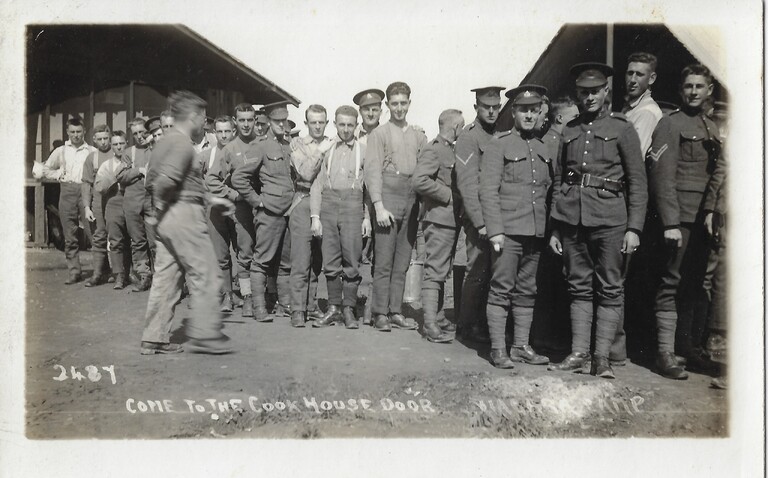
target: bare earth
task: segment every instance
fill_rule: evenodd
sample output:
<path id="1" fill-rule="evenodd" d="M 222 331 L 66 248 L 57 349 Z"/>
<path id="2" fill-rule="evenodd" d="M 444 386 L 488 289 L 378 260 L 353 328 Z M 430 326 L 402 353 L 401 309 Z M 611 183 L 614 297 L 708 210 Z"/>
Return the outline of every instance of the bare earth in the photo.
<path id="1" fill-rule="evenodd" d="M 87 290 L 82 284 L 64 286 L 67 272 L 60 251 L 27 250 L 27 316 L 26 380 L 27 437 L 38 439 L 87 438 L 250 437 L 261 438 L 386 437 L 716 437 L 728 435 L 726 391 L 709 388 L 710 377 L 694 374 L 685 382 L 670 381 L 635 363 L 615 368 L 616 380 L 546 371 L 545 367 L 520 364 L 512 371 L 495 370 L 487 361 L 488 347 L 456 342 L 449 345 L 428 343 L 415 331 L 378 332 L 368 327 L 350 331 L 341 327 L 293 329 L 286 319 L 265 325 L 241 317 L 239 308 L 225 320 L 225 333 L 231 336 L 236 353 L 220 357 L 185 353 L 167 356 L 143 356 L 138 353 L 148 292 L 115 291 L 110 284 Z M 186 299 L 177 308 L 174 341 L 184 342 L 183 323 L 189 312 Z M 90 253 L 81 256 L 87 276 L 90 272 Z M 414 304 L 413 316 L 420 317 L 419 304 Z M 368 275 L 360 291 L 367 291 Z"/>

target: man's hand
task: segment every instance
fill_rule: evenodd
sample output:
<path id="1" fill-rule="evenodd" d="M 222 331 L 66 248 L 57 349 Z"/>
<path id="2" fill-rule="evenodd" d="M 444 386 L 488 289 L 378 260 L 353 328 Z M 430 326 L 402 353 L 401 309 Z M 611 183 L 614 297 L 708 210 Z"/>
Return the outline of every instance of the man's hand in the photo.
<path id="1" fill-rule="evenodd" d="M 489 239 L 492 247 L 495 252 L 499 253 L 503 249 L 504 239 L 505 239 L 503 234 L 497 234 Z"/>
<path id="2" fill-rule="evenodd" d="M 667 243 L 674 243 L 676 247 L 682 247 L 682 234 L 679 228 L 664 230 L 664 238 Z"/>
<path id="3" fill-rule="evenodd" d="M 379 226 L 384 227 L 389 227 L 394 224 L 395 220 L 394 216 L 386 209 L 384 208 L 383 203 L 380 201 L 374 204 L 375 208 L 376 221 Z"/>
<path id="4" fill-rule="evenodd" d="M 488 239 L 487 234 L 487 230 L 485 226 L 482 226 L 478 231 L 478 233 L 479 239 L 484 241 Z"/>
<path id="5" fill-rule="evenodd" d="M 311 231 L 314 237 L 322 237 L 322 224 L 319 217 L 314 216 L 312 217 L 311 218 Z"/>
<path id="6" fill-rule="evenodd" d="M 91 208 L 90 207 L 86 207 L 85 210 L 85 215 L 86 219 L 90 222 L 95 222 L 95 216 Z"/>
<path id="7" fill-rule="evenodd" d="M 558 255 L 562 255 L 563 251 L 560 235 L 557 230 L 553 230 L 549 243 L 550 248 L 554 253 Z"/>
<path id="8" fill-rule="evenodd" d="M 236 209 L 234 203 L 228 199 L 214 196 L 211 196 L 210 202 L 211 204 L 211 208 L 219 208 L 224 209 L 220 212 L 224 216 L 230 216 L 234 214 Z"/>
<path id="9" fill-rule="evenodd" d="M 372 228 L 371 223 L 369 217 L 365 217 L 362 222 L 362 237 L 367 238 L 365 237 L 370 237 L 372 232 Z"/>
<path id="10" fill-rule="evenodd" d="M 318 146 L 318 150 L 323 154 L 330 150 L 333 145 L 335 141 L 329 138 L 325 138 Z"/>
<path id="11" fill-rule="evenodd" d="M 705 225 L 707 231 L 710 236 L 714 236 L 713 219 L 714 215 L 713 212 L 709 212 L 705 215 L 704 220 L 704 227 Z"/>
<path id="12" fill-rule="evenodd" d="M 626 231 L 623 241 L 621 252 L 625 254 L 633 254 L 639 246 L 640 242 L 639 236 L 635 232 L 631 231 Z"/>

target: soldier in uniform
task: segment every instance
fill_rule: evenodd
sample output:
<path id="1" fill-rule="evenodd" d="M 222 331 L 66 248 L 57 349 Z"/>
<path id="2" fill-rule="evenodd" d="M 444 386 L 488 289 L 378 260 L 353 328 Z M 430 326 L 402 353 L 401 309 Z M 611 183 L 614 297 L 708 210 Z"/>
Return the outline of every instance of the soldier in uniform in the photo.
<path id="1" fill-rule="evenodd" d="M 168 99 L 171 112 L 175 119 L 174 128 L 168 130 L 163 139 L 155 148 L 152 168 L 148 171 L 147 186 L 152 195 L 158 237 L 155 276 L 149 295 L 144 330 L 141 343 L 141 353 L 145 355 L 176 353 L 183 349 L 179 344 L 170 343 L 170 330 L 175 307 L 180 298 L 185 277 L 190 291 L 192 315 L 186 326 L 189 350 L 200 353 L 221 354 L 231 352 L 227 336 L 222 333 L 222 322 L 217 298 L 221 285 L 221 274 L 208 230 L 206 215 L 206 194 L 200 163 L 196 160 L 191 138 L 202 131 L 205 121 L 206 102 L 191 92 L 173 92 Z M 227 199 L 211 197 L 211 206 L 234 210 L 234 205 Z"/>
<path id="2" fill-rule="evenodd" d="M 486 229 L 479 198 L 479 174 L 481 158 L 493 136 L 494 129 L 501 107 L 500 92 L 506 88 L 495 86 L 472 89 L 476 97 L 474 108 L 477 114 L 476 119 L 466 127 L 455 143 L 455 155 L 457 160 L 455 164 L 456 186 L 461 200 L 462 220 L 466 235 L 466 249 L 467 257 L 466 272 L 461 294 L 461 310 L 457 328 L 457 336 L 466 339 L 486 343 L 490 342 L 484 314 L 490 273 L 490 255 Z"/>
<path id="3" fill-rule="evenodd" d="M 93 189 L 93 183 L 99 167 L 108 159 L 113 156 L 111 149 L 111 132 L 109 127 L 105 124 L 95 126 L 93 133 L 93 143 L 96 148 L 86 159 L 83 165 L 83 175 L 81 187 L 82 200 L 85 210 L 85 218 L 90 222 L 96 224 L 92 236 L 93 274 L 89 280 L 85 282 L 85 287 L 92 287 L 106 283 L 110 276 L 109 265 L 107 255 L 107 231 L 104 213 L 104 204 L 101 194 Z"/>
<path id="4" fill-rule="evenodd" d="M 116 174 L 122 167 L 122 158 L 125 152 L 126 140 L 126 134 L 120 130 L 112 132 L 110 140 L 112 156 L 99 166 L 95 176 L 93 188 L 95 192 L 101 196 L 109 246 L 109 254 L 112 270 L 116 275 L 113 290 L 123 290 L 128 284 L 126 269 L 130 267 L 130 259 L 126 265 L 127 258 L 125 254 L 126 247 L 129 237 L 123 205 L 124 191 L 117 180 Z"/>
<path id="5" fill-rule="evenodd" d="M 571 97 L 567 97 L 558 98 L 551 102 L 549 114 L 549 124 L 551 125 L 542 138 L 542 140 L 546 146 L 552 158 L 557 158 L 560 151 L 560 146 L 562 139 L 562 133 L 566 125 L 579 116 L 579 111 L 578 106 Z"/>
<path id="6" fill-rule="evenodd" d="M 713 218 L 718 193 L 725 177 L 725 161 L 722 155 L 722 145 L 717 126 L 705 113 L 703 108 L 714 89 L 714 80 L 709 70 L 704 65 L 691 65 L 682 70 L 681 79 L 682 108 L 671 113 L 660 121 L 655 132 L 650 153 L 650 191 L 662 225 L 665 244 L 663 260 L 665 264 L 656 296 L 655 310 L 659 352 L 656 365 L 662 376 L 674 379 L 684 379 L 688 377 L 675 357 L 675 349 L 687 362 L 687 367 L 706 370 L 712 364 L 702 352 L 707 302 L 703 285 L 707 265 L 708 243 L 713 231 Z"/>
<path id="7" fill-rule="evenodd" d="M 308 304 L 315 304 L 318 277 L 322 270 L 322 256 L 320 240 L 313 235 L 310 208 L 310 188 L 320 170 L 323 156 L 332 146 L 333 142 L 324 135 L 327 124 L 327 112 L 322 105 L 310 105 L 305 114 L 305 123 L 310 133 L 302 138 L 296 138 L 291 141 L 291 165 L 295 174 L 295 196 L 287 214 L 289 218 L 288 233 L 290 237 L 290 289 L 291 293 L 290 306 L 291 325 L 295 327 L 304 327 L 308 312 Z M 316 312 L 313 318 L 320 319 L 327 317 Z M 315 306 L 311 308 L 319 312 Z"/>
<path id="8" fill-rule="evenodd" d="M 571 301 L 572 346 L 571 353 L 563 362 L 549 366 L 551 370 L 582 371 L 589 364 L 589 372 L 604 378 L 613 378 L 614 374 L 609 361 L 609 354 L 621 316 L 624 303 L 624 274 L 628 256 L 636 250 L 644 221 L 648 195 L 646 174 L 638 136 L 631 123 L 621 114 L 609 112 L 604 104 L 609 93 L 608 79 L 613 73 L 612 67 L 599 63 L 583 63 L 572 66 L 571 73 L 575 78 L 577 96 L 581 107 L 581 115 L 564 129 L 562 153 L 554 179 L 551 249 L 564 257 Z M 595 351 L 592 360 L 589 355 L 593 316 L 596 317 Z M 594 311 L 595 295 L 597 306 Z"/>
<path id="9" fill-rule="evenodd" d="M 226 198 L 235 204 L 235 213 L 231 218 L 235 228 L 234 241 L 236 245 L 236 259 L 238 266 L 238 281 L 243 300 L 242 317 L 253 317 L 253 307 L 250 271 L 252 265 L 255 236 L 253 208 L 232 185 L 231 178 L 235 169 L 256 159 L 252 152 L 252 146 L 266 140 L 265 136 L 257 136 L 255 128 L 257 114 L 253 106 L 247 103 L 240 103 L 235 108 L 235 126 L 237 130 L 237 137 L 224 146 L 220 154 L 220 159 L 214 162 L 205 177 L 206 186 L 213 196 Z M 219 248 L 219 260 L 225 260 L 222 256 L 224 249 Z M 230 254 L 228 248 L 225 254 Z M 225 273 L 225 283 L 227 278 Z"/>
<path id="10" fill-rule="evenodd" d="M 330 149 L 323 157 L 321 169 L 311 187 L 311 206 L 312 232 L 317 237 L 322 237 L 323 270 L 326 276 L 329 307 L 324 317 L 314 322 L 313 327 L 323 327 L 343 321 L 347 329 L 355 329 L 359 327 L 355 311 L 359 285 L 361 281 L 359 267 L 362 245 L 363 222 L 366 214 L 363 197 L 363 159 L 365 155 L 365 146 L 354 135 L 357 124 L 358 114 L 353 107 L 344 105 L 335 110 L 334 123 L 338 135 Z"/>
<path id="11" fill-rule="evenodd" d="M 497 368 L 514 368 L 513 361 L 539 365 L 548 363 L 550 359 L 536 353 L 528 343 L 537 291 L 536 280 L 540 255 L 545 246 L 544 238 L 547 221 L 547 197 L 554 173 L 553 160 L 544 144 L 536 135 L 535 127 L 546 88 L 536 85 L 522 85 L 517 88 L 507 91 L 506 95 L 512 103 L 514 126 L 510 131 L 496 134 L 488 144 L 482 159 L 479 194 L 484 222 L 491 247 L 491 279 L 486 312 L 491 341 L 491 363 Z M 508 355 L 505 334 L 510 308 L 514 324 L 514 341 Z"/>
<path id="12" fill-rule="evenodd" d="M 83 167 L 87 157 L 96 149 L 84 142 L 84 126 L 80 118 L 69 118 L 66 130 L 69 139 L 53 151 L 44 165 L 44 177 L 60 181 L 60 190 L 58 208 L 65 240 L 64 248 L 69 276 L 65 284 L 70 285 L 80 281 L 82 272 L 79 257 L 79 242 L 77 236 L 79 222 L 84 213 L 81 208 L 81 186 L 83 174 Z"/>
<path id="13" fill-rule="evenodd" d="M 292 204 L 294 188 L 290 167 L 291 149 L 286 134 L 288 112 L 286 100 L 263 106 L 270 121 L 270 131 L 265 140 L 251 145 L 247 152 L 249 161 L 236 169 L 232 174 L 231 185 L 253 209 L 255 234 L 254 251 L 250 272 L 254 320 L 261 322 L 273 321 L 266 308 L 266 278 L 274 264 L 281 257 L 281 248 L 287 227 L 287 219 L 285 215 Z"/>
<path id="14" fill-rule="evenodd" d="M 234 248 L 236 256 L 239 255 L 236 224 L 233 216 L 224 216 L 220 208 L 212 208 L 208 215 L 209 230 L 223 278 L 221 294 L 221 302 L 220 311 L 225 312 L 232 312 L 235 306 L 232 288 L 232 256 L 230 252 L 230 245 Z M 234 119 L 229 116 L 219 116 L 214 121 L 214 128 L 217 139 L 216 145 L 200 153 L 199 156 L 205 172 L 206 186 L 209 182 L 207 177 L 212 169 L 216 168 L 217 175 L 222 171 L 220 164 L 225 146 L 234 139 L 237 130 Z M 217 194 L 221 197 L 229 199 L 226 195 L 226 186 L 222 187 L 222 182 L 216 182 L 222 178 L 218 176 L 211 181 L 217 186 L 216 193 L 211 192 L 212 195 Z M 236 201 L 237 195 L 232 195 Z M 236 209 L 238 204 L 234 200 Z M 241 271 L 248 271 L 241 267 Z"/>
<path id="15" fill-rule="evenodd" d="M 425 244 L 424 275 L 422 283 L 423 331 L 424 335 L 429 341 L 439 343 L 449 343 L 454 339 L 447 329 L 454 325 L 444 317 L 438 322 L 438 316 L 443 310 L 444 284 L 450 272 L 458 238 L 458 205 L 454 193 L 455 189 L 454 166 L 455 161 L 454 144 L 465 125 L 461 110 L 449 109 L 442 112 L 439 117 L 439 134 L 420 153 L 411 181 L 412 187 L 421 197 L 423 202 L 421 215 Z"/>
<path id="16" fill-rule="evenodd" d="M 368 139 L 365 162 L 365 181 L 374 208 L 376 221 L 375 266 L 373 281 L 374 294 L 372 306 L 376 330 L 389 331 L 393 327 L 411 330 L 418 328 L 414 320 L 405 318 L 401 312 L 405 283 L 405 277 L 409 264 L 418 226 L 416 195 L 410 184 L 410 178 L 415 168 L 418 155 L 427 142 L 424 132 L 407 123 L 406 118 L 410 104 L 411 87 L 400 81 L 389 85 L 386 92 L 387 104 L 392 116 L 389 122 L 374 129 Z"/>

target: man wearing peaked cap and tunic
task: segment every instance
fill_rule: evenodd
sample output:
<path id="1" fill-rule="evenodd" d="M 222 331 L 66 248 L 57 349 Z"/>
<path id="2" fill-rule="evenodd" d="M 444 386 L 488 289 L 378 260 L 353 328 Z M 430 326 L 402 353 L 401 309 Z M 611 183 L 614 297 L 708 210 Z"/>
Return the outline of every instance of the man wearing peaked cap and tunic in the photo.
<path id="1" fill-rule="evenodd" d="M 608 79 L 613 73 L 612 67 L 599 63 L 583 63 L 571 67 L 582 114 L 564 128 L 562 152 L 558 162 L 554 182 L 550 247 L 564 258 L 571 300 L 572 352 L 562 363 L 550 365 L 550 370 L 584 371 L 606 378 L 615 377 L 608 358 L 621 316 L 624 303 L 624 278 L 629 257 L 639 246 L 639 235 L 643 227 L 648 197 L 646 173 L 638 135 L 631 123 L 621 114 L 609 112 L 604 105 L 609 92 Z M 596 323 L 595 356 L 590 360 L 590 340 L 594 316 Z"/>
<path id="2" fill-rule="evenodd" d="M 438 322 L 438 314 L 442 311 L 445 281 L 450 273 L 458 238 L 458 206 L 454 193 L 454 164 L 456 160 L 453 147 L 455 141 L 465 124 L 460 110 L 449 109 L 442 112 L 439 117 L 439 134 L 421 152 L 411 180 L 413 188 L 421 197 L 423 201 L 421 216 L 425 242 L 424 277 L 422 283 L 422 303 L 424 315 L 424 335 L 429 341 L 439 343 L 449 343 L 454 339 L 449 332 L 453 324 L 444 318 Z"/>
<path id="3" fill-rule="evenodd" d="M 276 261 L 280 259 L 282 246 L 287 226 L 287 219 L 285 215 L 290 207 L 294 196 L 294 186 L 291 174 L 291 149 L 286 133 L 289 102 L 283 101 L 266 105 L 264 108 L 270 122 L 270 130 L 266 140 L 251 144 L 248 150 L 248 157 L 253 160 L 238 167 L 232 174 L 231 185 L 253 209 L 255 234 L 254 253 L 250 271 L 254 319 L 261 322 L 267 322 L 273 320 L 266 309 L 266 278 Z"/>
<path id="4" fill-rule="evenodd" d="M 472 89 L 476 97 L 474 108 L 477 114 L 476 119 L 465 128 L 455 143 L 455 170 L 457 191 L 461 201 L 462 223 L 465 229 L 466 237 L 467 265 L 461 296 L 461 308 L 457 328 L 457 335 L 462 338 L 485 343 L 489 342 L 487 323 L 484 316 L 490 270 L 490 255 L 486 229 L 479 198 L 479 173 L 482 156 L 491 140 L 501 107 L 500 91 L 506 89 L 497 85 Z"/>
<path id="5" fill-rule="evenodd" d="M 536 353 L 529 344 L 529 338 L 537 290 L 536 281 L 540 255 L 545 246 L 544 239 L 547 222 L 547 195 L 553 179 L 553 161 L 546 146 L 536 135 L 535 129 L 546 88 L 536 85 L 523 85 L 505 93 L 512 103 L 514 126 L 512 130 L 497 134 L 488 144 L 481 167 L 479 198 L 491 248 L 491 279 L 486 312 L 491 341 L 491 362 L 497 368 L 513 368 L 514 361 L 541 365 L 549 363 L 549 359 Z M 514 342 L 508 355 L 506 348 L 505 330 L 510 307 L 514 323 Z"/>

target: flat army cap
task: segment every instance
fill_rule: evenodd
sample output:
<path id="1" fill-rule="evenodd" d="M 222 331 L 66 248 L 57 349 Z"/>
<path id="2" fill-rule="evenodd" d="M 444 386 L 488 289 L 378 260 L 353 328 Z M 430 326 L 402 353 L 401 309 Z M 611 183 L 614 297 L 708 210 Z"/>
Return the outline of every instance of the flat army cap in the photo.
<path id="1" fill-rule="evenodd" d="M 605 85 L 608 81 L 608 77 L 613 76 L 615 70 L 606 64 L 593 62 L 581 63 L 573 65 L 570 70 L 570 74 L 575 78 L 575 82 L 577 87 L 591 88 Z"/>
<path id="2" fill-rule="evenodd" d="M 267 124 L 269 121 L 265 111 L 263 108 L 261 108 L 256 110 L 256 114 L 255 121 L 258 123 Z"/>
<path id="3" fill-rule="evenodd" d="M 155 116 L 157 117 L 152 117 L 148 119 L 144 122 L 145 129 L 150 133 L 157 129 L 161 127 L 161 121 L 159 116 Z"/>
<path id="4" fill-rule="evenodd" d="M 381 90 L 373 88 L 375 89 L 370 89 L 364 90 L 356 94 L 353 98 L 353 102 L 360 107 L 372 104 L 378 104 L 382 102 L 386 94 Z"/>
<path id="5" fill-rule="evenodd" d="M 501 101 L 499 92 L 507 88 L 496 86 L 486 86 L 488 87 L 475 88 L 469 91 L 476 93 L 476 100 L 481 102 L 486 105 L 491 106 L 499 105 Z"/>
<path id="6" fill-rule="evenodd" d="M 525 84 L 510 90 L 505 93 L 505 96 L 510 99 L 513 105 L 525 105 L 538 104 L 542 103 L 544 97 L 548 91 L 546 87 L 540 85 L 530 84 Z"/>
<path id="7" fill-rule="evenodd" d="M 263 106 L 266 116 L 273 120 L 286 120 L 288 117 L 288 112 L 287 105 L 292 103 L 288 101 L 281 101 L 269 104 Z"/>

